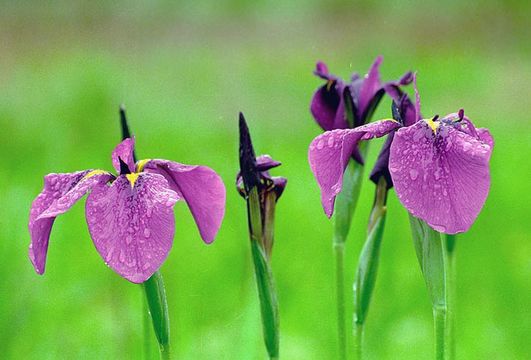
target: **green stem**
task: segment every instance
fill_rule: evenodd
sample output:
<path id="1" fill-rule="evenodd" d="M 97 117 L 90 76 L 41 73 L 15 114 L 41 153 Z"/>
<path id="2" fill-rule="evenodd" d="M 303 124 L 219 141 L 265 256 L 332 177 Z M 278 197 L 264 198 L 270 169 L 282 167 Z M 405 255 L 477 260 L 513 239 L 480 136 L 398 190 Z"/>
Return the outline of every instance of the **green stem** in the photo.
<path id="1" fill-rule="evenodd" d="M 456 275 L 455 252 L 455 247 L 456 235 L 446 235 L 446 253 L 447 275 L 446 279 L 447 287 L 447 318 L 448 325 L 447 334 L 449 346 L 449 358 L 454 360 L 456 351 L 455 336 L 455 328 L 456 306 Z"/>
<path id="2" fill-rule="evenodd" d="M 156 271 L 149 279 L 143 283 L 143 286 L 146 296 L 147 303 L 152 322 L 153 328 L 158 341 L 161 359 L 170 359 L 169 324 L 168 308 L 163 280 L 159 271 Z"/>
<path id="3" fill-rule="evenodd" d="M 345 359 L 347 351 L 346 348 L 347 338 L 345 322 L 344 270 L 344 252 L 345 242 L 348 235 L 360 192 L 363 176 L 364 166 L 358 164 L 351 158 L 344 173 L 342 190 L 338 195 L 335 202 L 334 219 L 334 234 L 333 243 L 336 260 L 336 305 L 339 355 L 341 359 Z M 360 146 L 360 153 L 365 157 L 368 150 L 368 142 L 363 142 Z"/>
<path id="4" fill-rule="evenodd" d="M 449 359 L 449 353 L 447 333 L 448 327 L 447 329 L 448 322 L 447 324 L 448 317 L 447 311 L 445 307 L 436 306 L 433 309 L 434 324 L 435 334 L 435 355 L 436 360 L 445 360 Z"/>
<path id="5" fill-rule="evenodd" d="M 345 310 L 344 281 L 344 243 L 336 243 L 334 245 L 336 261 L 336 290 L 337 312 L 337 325 L 338 337 L 339 355 L 339 359 L 346 359 L 346 338 L 345 315 Z"/>
<path id="6" fill-rule="evenodd" d="M 354 326 L 354 359 L 357 360 L 361 360 L 362 358 L 362 346 L 363 340 L 364 324 L 362 323 L 355 323 Z"/>

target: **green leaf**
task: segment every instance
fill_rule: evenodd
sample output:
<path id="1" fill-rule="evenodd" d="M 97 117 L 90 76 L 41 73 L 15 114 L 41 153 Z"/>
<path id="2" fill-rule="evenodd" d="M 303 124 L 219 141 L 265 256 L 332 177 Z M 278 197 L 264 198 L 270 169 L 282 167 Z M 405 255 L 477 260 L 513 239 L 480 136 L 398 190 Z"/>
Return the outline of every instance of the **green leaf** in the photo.
<path id="1" fill-rule="evenodd" d="M 375 285 L 379 260 L 379 254 L 385 225 L 386 211 L 385 207 L 382 207 L 374 218 L 365 243 L 360 256 L 355 281 L 354 290 L 355 312 L 355 322 L 358 324 L 363 324 L 367 315 L 373 290 Z"/>
<path id="2" fill-rule="evenodd" d="M 446 277 L 445 254 L 446 249 L 441 234 L 431 228 L 423 221 L 415 217 L 410 214 L 410 222 L 413 240 L 417 256 L 428 290 L 434 308 L 439 307 L 446 307 Z"/>
<path id="3" fill-rule="evenodd" d="M 351 158 L 345 171 L 343 178 L 342 190 L 336 198 L 334 209 L 334 244 L 342 244 L 345 242 L 349 232 L 352 220 L 359 197 L 360 192 L 363 179 L 364 166 L 357 163 Z M 367 141 L 360 144 L 360 152 L 365 159 L 366 153 L 367 155 L 368 145 Z"/>
<path id="4" fill-rule="evenodd" d="M 170 347 L 169 344 L 169 330 L 170 332 L 168 309 L 164 285 L 162 277 L 159 271 L 157 271 L 146 281 L 143 284 L 146 296 L 149 312 L 151 316 L 153 326 L 159 345 L 161 356 L 161 358 L 169 358 Z"/>

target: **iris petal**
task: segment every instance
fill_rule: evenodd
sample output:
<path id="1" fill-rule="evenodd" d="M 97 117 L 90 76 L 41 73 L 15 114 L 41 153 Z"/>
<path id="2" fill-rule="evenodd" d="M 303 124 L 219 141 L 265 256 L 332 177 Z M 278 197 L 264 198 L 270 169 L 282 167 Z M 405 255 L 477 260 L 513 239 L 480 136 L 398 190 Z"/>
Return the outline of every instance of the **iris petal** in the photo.
<path id="1" fill-rule="evenodd" d="M 311 168 L 321 190 L 321 199 L 324 210 L 329 218 L 333 212 L 335 198 L 342 188 L 342 183 L 343 173 L 348 163 L 350 157 L 360 141 L 382 136 L 399 127 L 399 123 L 393 120 L 383 120 L 351 129 L 335 130 L 326 132 L 315 138 L 310 145 L 308 155 Z"/>
<path id="2" fill-rule="evenodd" d="M 113 177 L 109 173 L 99 170 L 86 170 L 72 173 L 50 174 L 45 177 L 44 188 L 33 202 L 30 213 L 29 225 L 29 229 L 31 237 L 31 243 L 29 249 L 29 257 L 37 273 L 43 274 L 45 269 L 46 259 L 50 233 L 55 219 L 58 215 L 67 211 L 88 191 L 94 186 L 99 183 L 108 181 Z"/>
<path id="3" fill-rule="evenodd" d="M 132 189 L 128 179 L 124 176 L 120 176 L 109 186 L 105 184 L 100 184 L 94 187 L 86 202 L 86 217 L 90 233 L 97 250 L 107 265 L 121 276 L 134 283 L 140 283 L 146 281 L 162 264 L 166 258 L 172 246 L 175 228 L 173 207 L 180 196 L 170 189 L 168 183 L 162 175 L 154 174 L 140 173 Z"/>
<path id="4" fill-rule="evenodd" d="M 112 153 L 112 160 L 113 166 L 118 174 L 120 171 L 120 158 L 128 167 L 130 172 L 133 173 L 135 172 L 134 149 L 135 142 L 134 138 L 128 138 L 119 143 L 115 148 Z"/>
<path id="5" fill-rule="evenodd" d="M 492 150 L 492 142 L 489 142 L 490 134 L 482 131 L 483 138 L 476 138 L 450 125 L 442 124 L 435 135 L 432 130 L 424 121 L 419 121 L 415 125 L 399 129 L 395 134 L 391 147 L 389 166 L 396 191 L 401 202 L 411 214 L 425 221 L 433 228 L 438 231 L 451 234 L 467 231 L 478 215 L 487 197 L 490 185 L 489 161 Z"/>
<path id="6" fill-rule="evenodd" d="M 205 166 L 186 165 L 166 160 L 155 159 L 147 162 L 144 169 L 148 172 L 161 174 L 165 177 L 169 184 L 171 189 L 184 198 L 192 214 L 199 229 L 200 234 L 205 243 L 212 243 L 221 225 L 225 211 L 226 192 L 225 187 L 220 177 L 211 169 Z"/>
<path id="7" fill-rule="evenodd" d="M 331 82 L 320 87 L 315 93 L 311 101 L 310 110 L 312 114 L 321 128 L 326 131 L 336 128 L 347 128 L 347 123 L 345 117 L 345 113 L 344 100 L 342 94 L 345 85 L 339 80 L 330 80 Z"/>
<path id="8" fill-rule="evenodd" d="M 383 56 L 378 56 L 373 63 L 361 85 L 359 90 L 358 111 L 360 115 L 365 113 L 369 105 L 376 94 L 381 88 L 380 78 L 379 73 L 379 68 L 383 60 Z"/>

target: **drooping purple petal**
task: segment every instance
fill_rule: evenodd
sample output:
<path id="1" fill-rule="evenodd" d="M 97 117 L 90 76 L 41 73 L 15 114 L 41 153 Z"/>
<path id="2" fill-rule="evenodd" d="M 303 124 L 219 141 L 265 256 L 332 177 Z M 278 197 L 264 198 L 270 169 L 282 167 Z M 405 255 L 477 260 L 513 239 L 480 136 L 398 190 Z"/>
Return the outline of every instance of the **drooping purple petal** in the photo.
<path id="1" fill-rule="evenodd" d="M 113 166 L 118 173 L 120 173 L 120 164 L 119 157 L 128 167 L 130 172 L 133 173 L 135 172 L 134 149 L 135 142 L 134 138 L 128 138 L 119 143 L 115 148 L 112 153 L 112 160 Z"/>
<path id="2" fill-rule="evenodd" d="M 29 229 L 31 237 L 31 243 L 29 247 L 29 257 L 37 273 L 43 274 L 45 269 L 47 251 L 51 229 L 56 216 L 65 212 L 71 208 L 77 200 L 78 200 L 97 183 L 109 181 L 113 176 L 108 173 L 97 170 L 94 171 L 86 170 L 72 173 L 50 174 L 45 176 L 44 181 L 44 188 L 33 202 L 30 213 L 29 224 Z"/>
<path id="3" fill-rule="evenodd" d="M 156 174 L 140 173 L 133 186 L 126 176 L 120 176 L 109 186 L 105 184 L 100 184 L 94 187 L 86 202 L 86 217 L 89 230 L 95 246 L 105 263 L 121 276 L 134 283 L 141 283 L 147 280 L 162 264 L 166 258 L 172 246 L 175 227 L 173 207 L 179 198 L 178 194 L 171 190 L 167 181 L 163 176 Z"/>
<path id="4" fill-rule="evenodd" d="M 219 175 L 211 169 L 205 166 L 198 166 L 186 165 L 166 160 L 156 159 L 147 162 L 144 169 L 148 172 L 161 174 L 165 177 L 169 184 L 171 189 L 184 198 L 192 214 L 199 229 L 201 236 L 205 243 L 209 244 L 213 241 L 221 225 L 224 215 L 225 210 L 226 192 L 225 187 Z"/>
<path id="5" fill-rule="evenodd" d="M 490 187 L 489 160 L 492 149 L 488 142 L 475 138 L 451 125 L 441 123 L 435 133 L 425 121 L 419 121 L 415 125 L 399 129 L 395 134 L 391 149 L 389 165 L 396 192 L 401 202 L 411 214 L 425 221 L 433 228 L 438 231 L 451 234 L 467 231 L 478 215 L 486 199 Z"/>
<path id="6" fill-rule="evenodd" d="M 361 85 L 359 90 L 358 109 L 359 114 L 365 113 L 367 109 L 369 104 L 378 91 L 383 87 L 381 86 L 379 72 L 379 68 L 383 60 L 383 56 L 378 56 L 375 60 L 368 72 Z"/>
<path id="7" fill-rule="evenodd" d="M 332 214 L 336 195 L 341 191 L 343 174 L 349 159 L 357 145 L 359 141 L 383 136 L 401 125 L 397 122 L 392 120 L 383 120 L 351 129 L 335 130 L 326 132 L 315 138 L 310 145 L 308 155 L 311 168 L 321 190 L 321 199 L 324 210 L 329 218 Z"/>

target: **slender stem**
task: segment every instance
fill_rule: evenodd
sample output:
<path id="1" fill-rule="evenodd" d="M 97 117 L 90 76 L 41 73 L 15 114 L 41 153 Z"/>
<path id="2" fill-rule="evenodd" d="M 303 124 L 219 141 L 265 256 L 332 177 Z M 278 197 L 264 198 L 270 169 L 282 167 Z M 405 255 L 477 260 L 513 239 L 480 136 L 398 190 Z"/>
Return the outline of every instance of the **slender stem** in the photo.
<path id="1" fill-rule="evenodd" d="M 169 322 L 168 309 L 164 285 L 162 277 L 159 271 L 156 271 L 149 279 L 142 284 L 145 292 L 150 315 L 157 340 L 159 344 L 160 356 L 161 359 L 170 359 L 170 353 Z"/>
<path id="2" fill-rule="evenodd" d="M 362 351 L 363 345 L 362 347 L 363 340 L 364 324 L 362 323 L 355 323 L 354 326 L 354 359 L 357 360 L 362 360 Z"/>
<path id="3" fill-rule="evenodd" d="M 339 355 L 339 359 L 346 359 L 346 338 L 345 315 L 345 307 L 344 284 L 344 242 L 335 242 L 334 246 L 336 261 L 336 290 L 337 312 L 337 325 L 338 337 Z"/>
<path id="4" fill-rule="evenodd" d="M 456 295 L 456 275 L 455 252 L 455 245 L 456 235 L 446 235 L 446 258 L 447 270 L 446 274 L 447 290 L 447 319 L 448 325 L 447 334 L 449 346 L 449 358 L 454 359 L 456 354 L 455 333 Z"/>
<path id="5" fill-rule="evenodd" d="M 449 353 L 447 333 L 447 312 L 445 307 L 435 306 L 433 309 L 434 324 L 435 334 L 435 356 L 436 360 L 445 360 L 449 359 Z"/>

